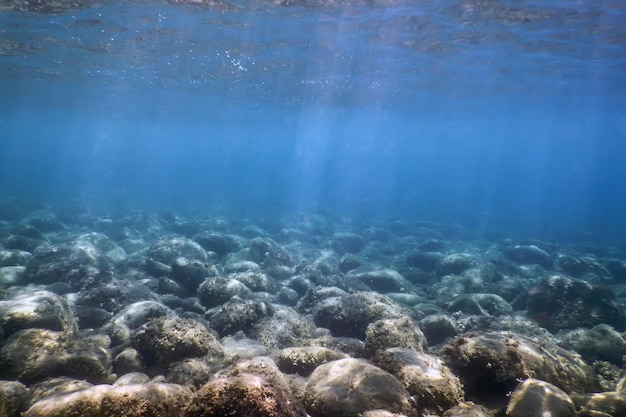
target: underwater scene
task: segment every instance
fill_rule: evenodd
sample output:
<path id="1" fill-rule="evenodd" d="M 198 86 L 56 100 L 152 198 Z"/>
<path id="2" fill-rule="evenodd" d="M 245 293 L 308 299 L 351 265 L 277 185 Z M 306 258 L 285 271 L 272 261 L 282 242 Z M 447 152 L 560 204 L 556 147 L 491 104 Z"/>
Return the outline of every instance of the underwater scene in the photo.
<path id="1" fill-rule="evenodd" d="M 0 417 L 626 417 L 626 2 L 612 0 L 1 0 L 0 5 Z"/>

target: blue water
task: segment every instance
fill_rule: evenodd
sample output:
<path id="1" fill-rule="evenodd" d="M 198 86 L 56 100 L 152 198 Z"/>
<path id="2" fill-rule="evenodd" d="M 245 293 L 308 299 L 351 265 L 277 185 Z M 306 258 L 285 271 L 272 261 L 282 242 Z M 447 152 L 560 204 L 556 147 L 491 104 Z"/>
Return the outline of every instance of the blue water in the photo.
<path id="1" fill-rule="evenodd" d="M 626 43 L 626 6 L 617 1 L 524 1 L 468 0 L 411 2 L 391 0 L 387 2 L 304 1 L 293 5 L 259 1 L 216 3 L 211 6 L 131 2 L 101 4 L 51 13 L 4 10 L 0 14 L 0 193 L 52 204 L 75 204 L 90 210 L 170 209 L 214 212 L 236 217 L 289 216 L 305 211 L 359 219 L 433 220 L 458 224 L 479 232 L 522 233 L 536 237 L 575 236 L 593 240 L 624 242 L 626 227 Z"/>

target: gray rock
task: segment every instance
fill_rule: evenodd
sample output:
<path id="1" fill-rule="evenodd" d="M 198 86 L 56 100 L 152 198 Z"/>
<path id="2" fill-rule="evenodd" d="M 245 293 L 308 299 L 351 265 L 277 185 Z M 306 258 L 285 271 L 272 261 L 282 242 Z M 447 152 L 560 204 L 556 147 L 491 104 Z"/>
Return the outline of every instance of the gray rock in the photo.
<path id="1" fill-rule="evenodd" d="M 353 416 L 367 411 L 383 409 L 392 412 L 403 413 L 410 416 L 415 415 L 414 403 L 409 394 L 398 380 L 392 375 L 360 359 L 346 358 L 321 365 L 312 373 L 306 385 L 303 401 L 308 412 L 315 417 L 344 417 Z"/>
<path id="2" fill-rule="evenodd" d="M 507 391 L 512 391 L 517 385 L 518 380 L 533 377 L 551 383 L 568 392 L 590 392 L 599 388 L 591 368 L 577 355 L 545 340 L 539 342 L 523 336 L 505 332 L 493 332 L 463 337 L 458 337 L 449 342 L 443 349 L 444 360 L 459 376 L 468 394 L 479 396 L 487 394 L 505 396 Z"/>
<path id="3" fill-rule="evenodd" d="M 136 330 L 131 337 L 132 346 L 141 354 L 146 365 L 154 367 L 159 370 L 164 370 L 172 363 L 183 359 L 208 355 L 221 358 L 225 357 L 225 353 L 219 342 L 207 328 L 198 323 L 172 316 L 151 319 Z"/>
<path id="4" fill-rule="evenodd" d="M 143 372 L 145 369 L 141 356 L 137 350 L 133 348 L 128 347 L 123 350 L 118 354 L 115 357 L 113 361 L 113 369 L 116 374 L 120 375 L 124 375 L 128 373 L 132 373 Z"/>
<path id="5" fill-rule="evenodd" d="M 443 413 L 443 417 L 489 417 L 492 415 L 484 406 L 476 404 L 472 402 L 465 402 L 451 408 Z"/>
<path id="6" fill-rule="evenodd" d="M 390 348 L 378 353 L 375 359 L 377 365 L 396 376 L 405 388 L 416 400 L 417 407 L 423 415 L 439 415 L 444 411 L 460 403 L 464 397 L 463 388 L 459 380 L 444 363 L 441 359 L 423 352 L 401 348 Z"/>
<path id="7" fill-rule="evenodd" d="M 225 234 L 217 233 L 202 232 L 194 236 L 193 240 L 202 246 L 207 251 L 214 252 L 217 256 L 221 257 L 240 250 L 240 240 L 235 236 Z"/>
<path id="8" fill-rule="evenodd" d="M 358 253 L 364 248 L 365 244 L 363 237 L 355 233 L 343 232 L 338 232 L 333 234 L 333 237 L 331 243 L 333 248 L 337 252 L 342 255 L 348 253 Z"/>
<path id="9" fill-rule="evenodd" d="M 94 385 L 84 380 L 80 380 L 66 377 L 54 377 L 52 378 L 48 378 L 42 381 L 29 386 L 26 408 L 27 409 L 37 402 L 45 398 L 75 392 L 89 388 Z"/>
<path id="10" fill-rule="evenodd" d="M 547 268 L 552 264 L 552 257 L 544 250 L 535 245 L 517 245 L 506 248 L 504 252 L 505 257 L 519 264 L 525 265 L 530 264 L 537 264 Z"/>
<path id="11" fill-rule="evenodd" d="M 479 293 L 475 293 L 473 294 L 462 294 L 455 298 L 447 307 L 447 311 L 452 312 L 460 311 L 466 314 L 476 315 L 491 316 L 509 315 L 513 313 L 513 309 L 509 303 L 501 297 L 495 294 Z"/>
<path id="12" fill-rule="evenodd" d="M 250 294 L 250 290 L 242 283 L 235 279 L 229 279 L 218 277 L 212 277 L 205 280 L 200 286 L 198 290 L 198 298 L 201 304 L 208 309 L 222 305 L 231 299 L 236 296 L 245 298 Z"/>
<path id="13" fill-rule="evenodd" d="M 202 262 L 207 262 L 208 258 L 205 250 L 197 243 L 190 239 L 179 236 L 166 236 L 161 238 L 151 246 L 148 252 L 148 256 L 155 261 L 171 266 L 173 265 L 177 258 L 183 257 L 192 260 L 196 260 Z"/>
<path id="14" fill-rule="evenodd" d="M 365 349 L 371 357 L 375 356 L 378 352 L 391 348 L 398 347 L 413 350 L 420 352 L 427 349 L 427 340 L 419 327 L 407 315 L 399 318 L 387 319 L 378 320 L 368 325 L 365 334 Z"/>
<path id="15" fill-rule="evenodd" d="M 24 283 L 25 271 L 25 266 L 5 266 L 0 268 L 0 286 L 7 288 L 8 287 L 26 284 Z"/>
<path id="16" fill-rule="evenodd" d="M 139 372 L 130 372 L 123 375 L 117 379 L 113 385 L 115 386 L 119 386 L 135 384 L 144 384 L 149 382 L 150 378 L 146 374 Z"/>
<path id="17" fill-rule="evenodd" d="M 395 292 L 406 292 L 411 286 L 400 273 L 394 270 L 385 268 L 360 267 L 349 272 L 348 271 L 347 277 L 359 280 L 366 285 L 372 290 L 382 293 Z"/>
<path id="18" fill-rule="evenodd" d="M 207 263 L 199 260 L 182 257 L 177 257 L 171 265 L 171 272 L 170 277 L 184 288 L 190 291 L 195 292 L 200 284 L 208 277 L 217 275 L 217 271 Z"/>
<path id="19" fill-rule="evenodd" d="M 458 326 L 456 324 L 450 317 L 444 314 L 434 314 L 426 317 L 419 322 L 419 327 L 423 332 L 430 346 L 438 345 L 448 338 L 456 336 L 459 332 Z"/>
<path id="20" fill-rule="evenodd" d="M 252 358 L 258 356 L 262 356 L 267 354 L 267 349 L 260 343 L 257 340 L 246 337 L 243 332 L 238 332 L 232 336 L 229 336 L 222 339 L 222 345 L 228 354 L 242 358 Z"/>
<path id="21" fill-rule="evenodd" d="M 344 336 L 357 338 L 363 340 L 365 336 L 366 329 L 369 324 L 381 319 L 394 318 L 398 318 L 404 315 L 404 310 L 399 306 L 387 298 L 378 294 L 367 292 L 359 292 L 353 294 L 325 299 L 315 308 L 314 315 L 315 323 L 319 326 L 328 328 L 334 336 Z"/>
<path id="22" fill-rule="evenodd" d="M 443 257 L 436 265 L 436 274 L 438 277 L 442 277 L 446 275 L 458 275 L 467 270 L 477 265 L 477 260 L 471 255 L 463 253 L 455 253 Z"/>
<path id="23" fill-rule="evenodd" d="M 0 301 L 0 323 L 6 338 L 21 330 L 34 328 L 45 329 L 64 332 L 70 334 L 76 332 L 78 329 L 72 313 L 64 299 L 57 295 L 48 291 L 39 290 L 35 291 L 29 290 L 24 290 L 11 299 L 4 301 Z"/>
<path id="24" fill-rule="evenodd" d="M 232 335 L 240 331 L 249 332 L 255 324 L 264 318 L 270 317 L 274 314 L 274 310 L 271 304 L 258 300 L 250 300 L 232 299 L 226 303 L 217 311 L 208 315 L 207 319 L 213 329 L 215 329 L 222 337 Z"/>
<path id="25" fill-rule="evenodd" d="M 18 250 L 10 250 L 4 249 L 0 251 L 0 267 L 15 266 L 26 266 L 27 262 L 33 255 L 29 252 Z"/>

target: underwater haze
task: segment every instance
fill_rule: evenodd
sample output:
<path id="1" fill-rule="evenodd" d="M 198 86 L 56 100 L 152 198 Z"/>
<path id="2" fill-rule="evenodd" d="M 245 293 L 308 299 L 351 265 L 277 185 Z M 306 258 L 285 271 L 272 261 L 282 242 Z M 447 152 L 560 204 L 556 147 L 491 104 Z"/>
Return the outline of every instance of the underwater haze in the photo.
<path id="1" fill-rule="evenodd" d="M 626 172 L 626 6 L 620 1 L 506 1 L 502 0 L 388 1 L 240 1 L 102 2 L 28 1 L 14 0 L 0 5 L 0 191 L 3 197 L 17 197 L 54 205 L 77 205 L 87 210 L 192 210 L 244 218 L 289 216 L 317 211 L 340 218 L 426 220 L 457 224 L 480 233 L 624 242 L 626 227 L 624 185 Z"/>

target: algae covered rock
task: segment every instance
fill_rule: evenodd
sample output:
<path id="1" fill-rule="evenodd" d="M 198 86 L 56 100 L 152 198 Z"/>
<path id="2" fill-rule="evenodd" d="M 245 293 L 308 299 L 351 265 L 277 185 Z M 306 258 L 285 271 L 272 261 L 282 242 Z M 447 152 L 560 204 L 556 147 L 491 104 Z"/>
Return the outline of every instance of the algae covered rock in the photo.
<path id="1" fill-rule="evenodd" d="M 271 304 L 258 300 L 248 300 L 234 299 L 224 304 L 218 311 L 213 313 L 207 318 L 212 328 L 216 330 L 222 337 L 235 334 L 240 331 L 249 332 L 255 324 L 264 318 L 271 317 L 274 313 L 274 309 Z"/>
<path id="2" fill-rule="evenodd" d="M 155 416 L 164 417 L 177 417 L 181 416 L 181 412 L 188 403 L 192 397 L 192 391 L 188 388 L 180 385 L 164 383 L 148 383 L 146 384 L 135 384 L 115 386 L 108 390 L 103 397 L 100 406 L 100 413 L 97 417 L 117 417 L 121 416 L 130 417 L 151 417 Z"/>
<path id="3" fill-rule="evenodd" d="M 7 417 L 20 417 L 22 411 L 26 403 L 27 390 L 26 386 L 16 381 L 4 381 L 0 380 L 0 416 Z"/>
<path id="4" fill-rule="evenodd" d="M 400 273 L 392 269 L 386 268 L 375 268 L 364 266 L 352 270 L 347 273 L 347 277 L 358 280 L 369 287 L 372 291 L 377 291 L 381 293 L 400 292 L 408 291 L 411 285 Z"/>
<path id="5" fill-rule="evenodd" d="M 209 382 L 200 388 L 192 398 L 183 414 L 184 417 L 221 417 L 225 416 L 234 417 L 305 417 L 306 413 L 304 411 L 288 390 L 277 387 L 258 375 L 243 373 L 237 376 L 219 378 Z"/>
<path id="6" fill-rule="evenodd" d="M 78 337 L 71 337 L 64 333 L 43 329 L 27 329 L 15 333 L 5 342 L 0 350 L 0 375 L 7 378 L 16 379 L 25 383 L 31 383 L 55 376 L 68 376 L 87 380 L 98 383 L 105 380 L 110 370 L 110 356 L 103 346 L 94 340 Z"/>
<path id="7" fill-rule="evenodd" d="M 444 363 L 441 359 L 423 352 L 401 348 L 390 348 L 378 353 L 374 360 L 377 365 L 396 376 L 405 388 L 416 400 L 417 408 L 424 414 L 439 414 L 447 409 L 460 403 L 464 397 L 463 388 L 459 380 Z"/>
<path id="8" fill-rule="evenodd" d="M 556 275 L 543 280 L 538 286 L 529 292 L 527 303 L 528 315 L 544 327 L 553 332 L 560 330 L 571 329 L 581 327 L 591 327 L 604 323 L 612 326 L 619 331 L 626 331 L 626 311 L 618 302 L 614 293 L 610 288 L 591 284 L 585 281 L 571 279 Z"/>
<path id="9" fill-rule="evenodd" d="M 507 417 L 522 417 L 550 415 L 552 417 L 576 417 L 576 412 L 575 405 L 566 393 L 557 387 L 544 381 L 530 378 L 520 384 L 513 392 L 509 403 L 506 412 Z"/>
<path id="10" fill-rule="evenodd" d="M 479 396 L 486 393 L 503 396 L 517 386 L 518 380 L 533 377 L 553 384 L 567 392 L 590 392 L 599 388 L 591 368 L 577 355 L 546 341 L 540 342 L 527 337 L 506 332 L 492 332 L 455 338 L 444 347 L 443 351 L 445 363 L 451 367 L 460 378 L 467 393 Z"/>
<path id="11" fill-rule="evenodd" d="M 380 350 L 384 350 L 388 348 L 398 347 L 420 351 L 427 349 L 427 342 L 426 338 L 419 327 L 407 315 L 399 318 L 385 319 L 379 320 L 367 326 L 365 337 L 365 349 L 372 357 Z"/>
<path id="12" fill-rule="evenodd" d="M 404 311 L 395 303 L 385 297 L 374 293 L 364 292 L 360 292 L 339 297 L 334 297 L 323 300 L 315 309 L 314 314 L 315 323 L 319 326 L 328 328 L 332 332 L 334 336 L 343 336 L 364 339 L 366 329 L 369 324 L 381 319 L 398 318 L 404 315 Z"/>
<path id="13" fill-rule="evenodd" d="M 360 359 L 347 358 L 320 365 L 311 375 L 306 385 L 303 401 L 309 414 L 314 417 L 353 417 L 366 411 L 383 409 L 392 412 L 401 413 L 411 416 L 415 415 L 414 403 L 410 395 L 398 380 L 392 375 L 383 370 Z"/>
<path id="14" fill-rule="evenodd" d="M 345 354 L 329 348 L 316 346 L 294 347 L 283 349 L 278 353 L 277 364 L 281 371 L 288 373 L 296 373 L 302 376 L 307 376 L 311 374 L 315 368 L 324 363 L 345 358 Z"/>
<path id="15" fill-rule="evenodd" d="M 8 300 L 0 301 L 0 325 L 6 337 L 18 331 L 33 328 L 38 328 L 71 333 L 77 331 L 77 326 L 71 311 L 63 298 L 51 292 L 42 290 L 32 291 L 24 290 Z"/>
<path id="16" fill-rule="evenodd" d="M 188 358 L 209 355 L 220 358 L 225 357 L 225 353 L 220 343 L 207 328 L 199 323 L 171 316 L 152 319 L 140 327 L 132 336 L 132 346 L 141 354 L 147 365 L 166 369 L 171 363 Z"/>
<path id="17" fill-rule="evenodd" d="M 576 329 L 559 335 L 559 338 L 565 346 L 574 350 L 590 363 L 597 361 L 606 361 L 621 366 L 626 352 L 626 341 L 622 335 L 610 326 L 605 324 L 601 324 L 589 329 Z"/>

